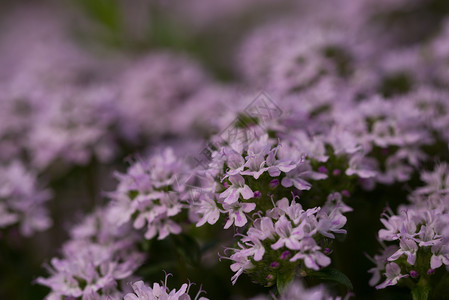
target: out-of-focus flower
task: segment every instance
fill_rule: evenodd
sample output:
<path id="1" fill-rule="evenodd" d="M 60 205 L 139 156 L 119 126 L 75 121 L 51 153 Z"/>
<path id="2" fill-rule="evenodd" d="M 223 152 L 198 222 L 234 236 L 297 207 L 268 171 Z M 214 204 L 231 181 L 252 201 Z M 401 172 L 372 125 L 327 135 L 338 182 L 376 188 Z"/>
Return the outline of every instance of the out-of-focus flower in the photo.
<path id="1" fill-rule="evenodd" d="M 448 269 L 449 263 L 449 252 L 447 248 L 449 237 L 449 233 L 447 229 L 449 222 L 449 198 L 446 191 L 446 185 L 444 185 L 446 164 L 438 165 L 433 172 L 423 172 L 421 176 L 426 185 L 415 190 L 410 198 L 413 202 L 399 208 L 400 213 L 395 216 L 391 210 L 380 219 L 385 228 L 380 230 L 378 234 L 380 242 L 393 244 L 386 249 L 381 256 L 375 257 L 377 267 L 369 271 L 374 274 L 370 284 L 374 285 L 381 279 L 380 272 L 385 270 L 386 281 L 376 287 L 382 288 L 397 284 L 401 278 L 409 276 L 408 274 L 404 274 L 404 270 L 435 270 L 444 264 Z M 417 273 L 412 272 L 412 277 L 416 279 L 427 275 L 423 272 Z"/>
<path id="2" fill-rule="evenodd" d="M 139 252 L 136 246 L 140 236 L 131 230 L 130 226 L 119 226 L 115 223 L 109 221 L 110 209 L 99 209 L 72 230 L 72 238 L 63 246 L 63 258 L 53 258 L 49 267 L 50 277 L 39 277 L 36 282 L 51 288 L 51 292 L 45 299 L 54 299 L 64 297 L 72 297 L 86 299 L 119 299 L 121 287 L 119 283 L 125 283 L 133 273 L 143 262 L 145 255 Z"/>
<path id="3" fill-rule="evenodd" d="M 118 137 L 114 135 L 113 131 L 117 121 L 117 112 L 115 108 L 115 91 L 108 87 L 97 87 L 93 89 L 66 91 L 62 93 L 56 93 L 52 96 L 47 96 L 47 101 L 41 104 L 44 108 L 41 113 L 37 115 L 35 121 L 39 126 L 32 128 L 25 146 L 30 154 L 33 165 L 40 169 L 44 169 L 49 165 L 59 160 L 68 164 L 85 165 L 94 157 L 100 161 L 109 161 L 116 153 L 116 141 Z"/>
<path id="4" fill-rule="evenodd" d="M 51 226 L 52 223 L 44 203 L 51 198 L 51 191 L 43 189 L 39 187 L 35 173 L 30 171 L 26 170 L 24 165 L 18 161 L 15 161 L 6 166 L 0 167 L 0 227 L 19 226 L 21 233 L 26 236 L 31 236 L 34 232 L 44 230 Z"/>
<path id="5" fill-rule="evenodd" d="M 178 111 L 190 101 L 191 97 L 205 85 L 210 82 L 204 71 L 192 61 L 186 57 L 170 53 L 162 52 L 152 54 L 137 60 L 128 66 L 120 78 L 119 83 L 120 95 L 119 110 L 122 114 L 121 128 L 126 136 L 132 139 L 141 136 L 160 136 L 168 133 L 172 130 L 180 127 L 176 125 L 177 117 L 173 112 Z"/>
<path id="6" fill-rule="evenodd" d="M 186 198 L 185 185 L 188 178 L 190 169 L 186 162 L 175 156 L 173 149 L 167 148 L 160 153 L 152 156 L 146 160 L 138 160 L 132 164 L 126 174 L 116 174 L 120 182 L 115 192 L 111 192 L 111 196 L 113 200 L 110 217 L 118 224 L 124 224 L 131 221 L 136 229 L 146 228 L 145 239 L 151 239 L 156 236 L 160 239 L 164 239 L 170 234 L 179 234 L 181 231 L 181 226 L 176 222 L 172 218 L 180 213 L 183 209 L 188 207 L 188 198 Z"/>

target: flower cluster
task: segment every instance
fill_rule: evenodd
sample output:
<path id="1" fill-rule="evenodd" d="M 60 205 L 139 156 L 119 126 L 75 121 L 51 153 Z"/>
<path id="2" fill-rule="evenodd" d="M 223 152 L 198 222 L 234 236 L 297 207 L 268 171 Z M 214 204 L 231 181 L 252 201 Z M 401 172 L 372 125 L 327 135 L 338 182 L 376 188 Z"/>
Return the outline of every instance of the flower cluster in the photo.
<path id="1" fill-rule="evenodd" d="M 354 55 L 350 45 L 354 43 L 341 31 L 317 27 L 302 21 L 301 27 L 290 20 L 287 22 L 276 23 L 257 29 L 242 46 L 241 65 L 248 80 L 262 86 L 267 86 L 283 95 L 290 94 L 306 89 L 312 88 L 327 76 L 348 76 L 351 70 L 351 60 Z M 289 28 L 303 28 L 300 30 L 293 31 Z"/>
<path id="2" fill-rule="evenodd" d="M 308 161 L 300 157 L 292 159 L 288 157 L 283 158 L 278 151 L 283 145 L 270 139 L 267 134 L 251 139 L 249 145 L 235 143 L 229 146 L 225 146 L 215 153 L 214 159 L 210 164 L 214 166 L 206 173 L 210 180 L 205 183 L 213 184 L 207 188 L 216 194 L 206 193 L 206 197 L 201 197 L 196 205 L 205 209 L 197 212 L 203 217 L 211 211 L 211 198 L 216 200 L 215 207 L 219 206 L 220 208 L 212 208 L 212 211 L 220 211 L 228 214 L 228 220 L 223 228 L 227 229 L 232 225 L 243 228 L 247 223 L 247 214 L 254 211 L 265 211 L 272 205 L 271 196 L 290 195 L 294 191 L 310 190 L 311 186 L 307 179 L 317 180 L 327 178 L 325 174 L 313 171 Z M 199 221 L 198 226 L 205 224 Z M 214 182 L 209 178 L 217 178 Z"/>
<path id="3" fill-rule="evenodd" d="M 118 109 L 122 114 L 122 129 L 127 137 L 133 138 L 137 135 L 154 136 L 170 133 L 188 133 L 188 131 L 177 124 L 178 120 L 189 101 L 193 100 L 195 93 L 204 85 L 208 84 L 208 78 L 203 70 L 186 57 L 163 52 L 150 55 L 132 62 L 119 79 L 119 98 Z M 189 125 L 193 125 L 193 119 L 185 122 Z M 193 117 L 193 115 L 185 115 L 183 117 Z M 168 116 L 173 117 L 167 120 Z"/>
<path id="4" fill-rule="evenodd" d="M 300 281 L 295 281 L 290 284 L 280 295 L 279 300 L 285 300 L 289 299 L 294 300 L 310 299 L 329 300 L 340 300 L 342 297 L 335 297 L 331 296 L 324 286 L 319 286 L 306 289 Z"/>
<path id="5" fill-rule="evenodd" d="M 36 174 L 29 172 L 20 162 L 16 161 L 6 166 L 0 167 L 0 228 L 4 228 L 10 226 L 18 226 L 21 234 L 29 236 L 36 231 L 41 231 L 47 229 L 51 224 L 48 212 L 44 205 L 46 201 L 50 199 L 51 195 L 50 190 L 41 189 L 37 182 Z"/>
<path id="6" fill-rule="evenodd" d="M 139 252 L 136 246 L 140 237 L 127 226 L 117 226 L 114 222 L 110 222 L 110 209 L 100 209 L 87 217 L 71 231 L 71 239 L 63 247 L 63 258 L 53 258 L 49 267 L 50 278 L 39 277 L 36 282 L 51 288 L 51 292 L 46 299 L 58 299 L 68 297 L 87 299 L 121 299 L 121 290 L 131 277 L 136 269 L 141 265 L 145 257 L 143 253 Z"/>
<path id="7" fill-rule="evenodd" d="M 298 280 L 292 282 L 280 293 L 279 297 L 273 298 L 275 297 L 259 296 L 250 299 L 253 300 L 269 300 L 273 299 L 286 300 L 309 300 L 307 299 L 314 300 L 341 300 L 341 297 L 335 297 L 331 295 L 324 285 L 321 285 L 310 288 L 306 288 L 302 282 Z M 345 297 L 346 300 L 349 297 Z"/>
<path id="8" fill-rule="evenodd" d="M 381 221 L 386 228 L 380 230 L 378 236 L 380 241 L 391 244 L 391 246 L 385 248 L 382 255 L 375 257 L 377 266 L 369 271 L 374 275 L 370 283 L 374 285 L 379 282 L 382 273 L 387 279 L 375 287 L 382 288 L 397 284 L 401 278 L 410 277 L 416 284 L 420 281 L 432 281 L 432 276 L 436 270 L 444 265 L 449 269 L 449 251 L 448 247 L 449 237 L 448 227 L 449 223 L 449 198 L 446 190 L 447 164 L 441 164 L 432 172 L 423 172 L 422 178 L 426 185 L 415 190 L 412 194 L 411 199 L 416 202 L 399 208 L 400 213 L 396 215 L 390 210 L 382 217 Z"/>
<path id="9" fill-rule="evenodd" d="M 246 235 L 241 238 L 236 249 L 232 249 L 233 253 L 229 258 L 233 263 L 230 268 L 237 273 L 232 278 L 234 285 L 241 273 L 245 272 L 253 276 L 256 281 L 269 286 L 274 284 L 279 274 L 283 276 L 296 270 L 297 266 L 301 264 L 303 269 L 318 270 L 329 265 L 332 260 L 325 254 L 330 254 L 329 239 L 334 239 L 336 234 L 347 234 L 343 227 L 347 221 L 343 213 L 353 210 L 342 202 L 339 194 L 330 195 L 328 202 L 324 206 L 305 210 L 294 198 L 291 202 L 286 198 L 277 201 L 275 207 L 267 212 L 266 216 L 255 219 L 252 225 L 248 230 Z"/>
<path id="10" fill-rule="evenodd" d="M 359 280 L 353 282 L 358 299 L 372 298 L 377 289 L 386 298 L 402 297 L 407 290 L 391 288 L 396 285 L 410 288 L 414 298 L 443 298 L 448 293 L 449 271 L 449 8 L 448 0 L 332 0 L 310 1 L 232 0 L 175 0 L 169 5 L 155 1 L 138 1 L 131 7 L 126 0 L 106 1 L 75 1 L 69 10 L 63 5 L 1 2 L 0 49 L 0 250 L 5 259 L 0 260 L 1 298 L 27 298 L 28 288 L 22 297 L 11 294 L 24 284 L 9 283 L 22 276 L 22 265 L 53 254 L 64 224 L 73 221 L 73 211 L 90 212 L 70 230 L 70 239 L 62 245 L 60 255 L 48 261 L 48 276 L 28 272 L 39 284 L 49 288 L 47 299 L 190 299 L 188 278 L 204 284 L 211 298 L 249 298 L 259 294 L 279 299 L 340 299 L 351 294 L 353 276 L 367 272 L 353 263 L 376 242 L 372 233 L 382 211 L 377 237 L 383 249 L 372 259 L 370 290 Z M 167 283 L 148 285 L 162 269 L 176 274 L 179 289 L 168 289 Z M 48 242 L 38 251 L 26 246 L 41 243 L 41 238 Z M 134 156 L 126 172 L 122 161 Z M 59 202 L 54 205 L 45 206 L 52 197 Z M 53 224 L 52 230 L 24 239 L 48 228 Z M 194 300 L 206 300 L 199 291 Z"/>
<path id="11" fill-rule="evenodd" d="M 111 103 L 115 103 L 115 92 L 107 87 L 96 87 L 80 92 L 64 91 L 64 93 L 57 93 L 54 98 L 47 99 L 47 103 L 41 105 L 42 113 L 36 115 L 36 121 L 40 125 L 29 132 L 29 140 L 26 145 L 32 162 L 39 170 L 43 170 L 60 159 L 68 165 L 87 165 L 93 157 L 102 162 L 110 161 L 116 154 L 117 148 L 114 136 L 108 131 L 115 126 L 117 113 Z"/>
<path id="12" fill-rule="evenodd" d="M 153 287 L 148 286 L 142 281 L 137 281 L 132 283 L 133 293 L 129 293 L 124 296 L 124 300 L 150 300 L 163 299 L 172 300 L 179 299 L 188 300 L 192 299 L 189 295 L 189 291 L 192 284 L 183 284 L 177 292 L 176 289 L 170 290 L 167 285 L 167 279 L 169 274 L 167 274 L 165 281 L 161 286 L 157 283 L 153 283 Z M 208 299 L 199 295 L 205 291 L 200 290 L 193 299 L 196 300 L 208 300 Z"/>
<path id="13" fill-rule="evenodd" d="M 343 214 L 353 210 L 343 203 L 341 193 L 346 197 L 350 196 L 352 185 L 359 178 L 372 178 L 376 173 L 363 163 L 363 153 L 356 137 L 344 135 L 342 131 L 310 137 L 304 129 L 289 128 L 284 122 L 283 116 L 273 122 L 260 124 L 263 120 L 260 116 L 238 115 L 232 127 L 232 132 L 225 132 L 211 139 L 217 143 L 211 144 L 211 157 L 206 166 L 202 165 L 197 170 L 197 186 L 189 190 L 192 220 L 200 227 L 207 223 L 212 225 L 218 222 L 221 213 L 227 215 L 223 228 L 227 229 L 234 225 L 239 232 L 234 241 L 238 246 L 228 258 L 235 263 L 230 266 L 235 273 L 232 279 L 233 284 L 244 271 L 255 281 L 268 286 L 273 285 L 276 281 L 277 274 L 293 274 L 301 264 L 304 270 L 317 270 L 330 264 L 331 260 L 327 255 L 332 252 L 330 240 L 335 238 L 334 233 L 346 234 L 344 227 L 346 219 Z"/>
<path id="14" fill-rule="evenodd" d="M 120 182 L 119 183 L 116 190 L 111 195 L 113 202 L 111 210 L 113 215 L 111 221 L 121 225 L 133 221 L 133 227 L 137 229 L 146 228 L 145 238 L 148 239 L 158 236 L 158 239 L 164 239 L 170 234 L 179 234 L 181 231 L 181 227 L 174 219 L 180 215 L 184 208 L 188 207 L 184 198 L 184 193 L 185 185 L 183 185 L 185 179 L 188 175 L 188 167 L 184 161 L 176 157 L 172 149 L 168 148 L 146 160 L 137 160 L 129 169 L 126 174 L 116 174 Z"/>

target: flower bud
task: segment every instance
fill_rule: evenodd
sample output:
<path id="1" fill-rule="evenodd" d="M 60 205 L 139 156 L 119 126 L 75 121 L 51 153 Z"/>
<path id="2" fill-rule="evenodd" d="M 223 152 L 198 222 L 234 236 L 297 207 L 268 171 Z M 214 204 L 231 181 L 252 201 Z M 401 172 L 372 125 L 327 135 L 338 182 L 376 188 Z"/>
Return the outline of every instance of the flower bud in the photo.
<path id="1" fill-rule="evenodd" d="M 410 276 L 413 278 L 417 278 L 419 275 L 419 273 L 415 270 L 411 270 L 410 272 Z"/>

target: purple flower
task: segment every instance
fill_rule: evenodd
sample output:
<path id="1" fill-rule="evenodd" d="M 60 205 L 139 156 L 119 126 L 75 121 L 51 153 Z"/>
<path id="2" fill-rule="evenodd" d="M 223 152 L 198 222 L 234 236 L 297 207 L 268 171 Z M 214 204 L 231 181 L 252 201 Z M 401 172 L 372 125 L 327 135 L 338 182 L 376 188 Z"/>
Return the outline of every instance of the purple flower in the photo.
<path id="1" fill-rule="evenodd" d="M 192 208 L 197 214 L 201 215 L 201 219 L 197 222 L 196 227 L 200 227 L 204 225 L 206 222 L 212 225 L 216 223 L 219 218 L 220 214 L 220 212 L 214 199 L 206 195 L 207 196 L 202 196 L 198 202 L 198 203 L 191 204 Z"/>
<path id="2" fill-rule="evenodd" d="M 274 243 L 271 247 L 276 250 L 284 246 L 292 250 L 299 250 L 301 246 L 299 242 L 305 235 L 299 230 L 294 230 L 291 221 L 289 221 L 283 214 L 275 224 L 275 231 L 279 238 L 276 243 Z"/>
<path id="3" fill-rule="evenodd" d="M 325 174 L 329 173 L 328 172 L 327 168 L 325 166 L 321 166 L 318 168 L 318 172 Z"/>
<path id="4" fill-rule="evenodd" d="M 290 257 L 291 253 L 291 252 L 287 250 L 282 253 L 280 258 L 283 260 L 288 259 Z"/>
<path id="5" fill-rule="evenodd" d="M 245 180 L 244 179 L 241 175 L 237 174 L 235 175 L 231 175 L 230 174 L 229 179 L 232 185 L 223 192 L 220 194 L 220 198 L 224 199 L 224 203 L 228 204 L 232 204 L 237 202 L 240 196 L 241 195 L 243 199 L 247 200 L 253 198 L 254 194 L 254 193 L 249 186 L 245 184 Z"/>
<path id="6" fill-rule="evenodd" d="M 248 175 L 252 176 L 256 179 L 258 179 L 262 173 L 269 169 L 265 167 L 266 163 L 266 156 L 270 154 L 271 145 L 268 141 L 268 135 L 263 135 L 262 137 L 256 140 L 249 144 L 247 152 L 248 155 L 245 157 L 246 161 L 244 165 L 247 169 L 240 174 L 244 175 Z"/>
<path id="7" fill-rule="evenodd" d="M 183 161 L 176 157 L 170 148 L 166 148 L 160 153 L 158 153 L 145 160 L 140 160 L 136 162 L 131 166 L 126 174 L 117 174 L 120 181 L 116 190 L 110 194 L 112 198 L 111 210 L 115 217 L 118 224 L 124 224 L 133 221 L 133 225 L 136 229 L 140 229 L 146 226 L 145 238 L 150 239 L 157 235 L 160 240 L 171 234 L 179 234 L 182 227 L 171 219 L 180 214 L 182 210 L 189 206 L 187 202 L 189 193 L 186 189 L 188 188 L 187 183 L 188 179 L 191 174 L 190 168 Z"/>
<path id="8" fill-rule="evenodd" d="M 272 239 L 275 233 L 275 230 L 272 219 L 268 217 L 261 217 L 263 218 L 258 218 L 253 222 L 252 226 L 248 229 L 247 236 L 252 239 L 256 238 L 260 240 Z"/>
<path id="9" fill-rule="evenodd" d="M 248 213 L 252 211 L 256 208 L 256 204 L 254 203 L 235 203 L 230 205 L 226 204 L 223 205 L 223 208 L 227 211 L 229 216 L 228 220 L 225 225 L 224 228 L 225 229 L 229 228 L 232 224 L 235 224 L 235 226 L 240 227 L 244 226 L 247 222 L 246 212 L 247 213 Z"/>
<path id="10" fill-rule="evenodd" d="M 299 164 L 296 168 L 288 172 L 281 182 L 282 186 L 287 187 L 295 186 L 299 190 L 309 190 L 312 185 L 307 181 L 305 179 L 321 180 L 327 178 L 327 175 L 319 173 L 313 171 L 308 163 L 304 162 Z"/>
<path id="11" fill-rule="evenodd" d="M 131 226 L 118 226 L 111 218 L 110 209 L 102 209 L 89 216 L 71 231 L 72 238 L 63 247 L 63 258 L 53 258 L 49 267 L 50 277 L 38 277 L 37 283 L 50 287 L 51 291 L 47 298 L 56 297 L 61 298 L 68 297 L 99 298 L 101 294 L 113 296 L 119 292 L 119 283 L 123 280 L 127 280 L 144 261 L 145 255 L 137 250 L 137 244 L 140 239 L 139 235 L 131 230 Z"/>
<path id="12" fill-rule="evenodd" d="M 248 254 L 248 256 L 253 256 L 254 261 L 261 261 L 266 251 L 266 250 L 260 239 L 257 236 L 253 235 L 248 235 L 248 236 L 242 239 L 242 241 L 247 249 L 240 250 Z"/>
<path id="13" fill-rule="evenodd" d="M 310 288 L 306 288 L 300 280 L 296 280 L 292 282 L 280 293 L 279 300 L 291 300 L 310 299 L 331 300 L 335 300 L 340 299 L 340 297 L 334 298 L 330 294 L 326 289 L 324 285 L 320 285 Z"/>
<path id="14" fill-rule="evenodd" d="M 229 170 L 227 171 L 227 175 L 235 175 L 241 173 L 244 168 L 245 164 L 245 160 L 242 156 L 242 154 L 230 148 L 226 147 L 224 147 L 222 151 L 227 163 Z"/>
<path id="15" fill-rule="evenodd" d="M 320 248 L 312 238 L 307 238 L 303 240 L 302 239 L 300 247 L 301 251 L 296 254 L 289 260 L 293 262 L 300 259 L 304 261 L 305 266 L 310 269 L 318 270 L 322 267 L 325 267 L 329 265 L 331 261 L 329 257 L 320 252 Z"/>
<path id="16" fill-rule="evenodd" d="M 159 285 L 158 283 L 154 283 L 152 287 L 148 286 L 142 281 L 137 281 L 132 283 L 133 293 L 129 293 L 124 296 L 123 300 L 140 300 L 165 299 L 169 300 L 182 299 L 191 299 L 188 293 L 192 284 L 182 284 L 178 292 L 176 289 L 170 290 L 167 286 L 167 282 L 168 274 L 163 285 Z M 200 290 L 194 299 L 203 300 L 208 300 L 207 298 L 198 296 L 204 291 Z"/>
<path id="17" fill-rule="evenodd" d="M 296 163 L 294 163 L 286 159 L 276 159 L 275 154 L 276 149 L 273 149 L 269 154 L 266 161 L 268 173 L 269 173 L 271 177 L 275 177 L 279 176 L 282 172 L 287 173 L 294 169 L 296 167 Z"/>
<path id="18" fill-rule="evenodd" d="M 387 287 L 388 286 L 396 285 L 397 282 L 402 278 L 409 277 L 409 274 L 402 275 L 400 267 L 399 267 L 396 263 L 392 262 L 386 265 L 386 271 L 385 275 L 387 279 L 381 284 L 376 286 L 376 289 L 382 289 Z"/>
<path id="19" fill-rule="evenodd" d="M 398 248 L 396 245 L 393 245 L 383 249 L 382 254 L 378 255 L 375 255 L 373 259 L 368 256 L 368 257 L 372 262 L 376 264 L 376 267 L 372 268 L 367 272 L 372 273 L 372 277 L 369 282 L 370 286 L 373 286 L 377 284 L 381 279 L 381 273 L 385 270 L 385 266 L 388 261 L 387 259 L 394 253 L 396 252 Z"/>
<path id="20" fill-rule="evenodd" d="M 436 269 L 443 265 L 449 266 L 449 246 L 447 245 L 442 245 L 438 246 L 433 246 L 432 249 L 432 256 L 430 261 L 430 265 L 432 269 Z"/>
<path id="21" fill-rule="evenodd" d="M 317 227 L 319 232 L 324 236 L 331 238 L 335 238 L 336 237 L 330 232 L 346 234 L 346 230 L 341 228 L 346 224 L 347 218 L 338 212 L 333 212 L 329 215 L 321 211 L 318 215 L 318 223 Z"/>
<path id="22" fill-rule="evenodd" d="M 184 106 L 191 100 L 193 95 L 205 84 L 209 82 L 208 78 L 200 67 L 194 62 L 184 56 L 166 52 L 153 53 L 148 56 L 135 60 L 124 69 L 119 78 L 120 101 L 118 105 L 121 117 L 120 129 L 126 137 L 134 138 L 140 135 L 149 136 L 159 136 L 168 132 L 176 133 L 187 130 L 178 125 L 179 116 L 187 117 L 194 117 L 194 113 L 189 115 L 177 113 L 177 110 L 182 111 Z M 194 125 L 194 121 L 186 122 L 182 120 L 182 124 L 190 124 Z"/>
<path id="23" fill-rule="evenodd" d="M 45 204 L 51 197 L 51 192 L 40 188 L 37 182 L 36 174 L 26 170 L 24 165 L 18 161 L 14 161 L 8 165 L 0 168 L 0 228 L 18 224 L 21 233 L 25 236 L 31 236 L 34 232 L 44 230 L 50 227 L 52 223 L 49 217 Z"/>
<path id="24" fill-rule="evenodd" d="M 407 256 L 407 261 L 410 265 L 414 265 L 416 260 L 416 256 L 418 249 L 416 242 L 410 239 L 401 239 L 400 242 L 400 249 L 398 250 L 387 259 L 390 261 L 394 261 L 400 257 L 400 256 L 405 255 Z"/>
<path id="25" fill-rule="evenodd" d="M 229 259 L 235 262 L 230 266 L 230 267 L 233 272 L 236 272 L 231 279 L 233 286 L 236 282 L 239 276 L 246 270 L 251 269 L 254 267 L 251 261 L 248 257 L 248 254 L 244 251 L 236 251 Z"/>
<path id="26" fill-rule="evenodd" d="M 415 190 L 413 194 L 422 195 L 429 195 L 434 193 L 438 194 L 445 193 L 449 192 L 449 166 L 447 163 L 443 163 L 436 166 L 435 170 L 431 172 L 421 172 L 421 180 L 425 182 L 426 185 Z"/>

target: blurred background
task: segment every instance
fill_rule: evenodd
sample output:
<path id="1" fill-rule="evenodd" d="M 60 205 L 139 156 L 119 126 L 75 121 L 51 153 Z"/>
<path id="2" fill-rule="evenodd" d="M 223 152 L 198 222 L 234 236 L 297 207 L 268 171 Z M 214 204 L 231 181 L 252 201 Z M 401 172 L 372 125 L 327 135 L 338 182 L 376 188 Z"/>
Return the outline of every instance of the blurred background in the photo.
<path id="1" fill-rule="evenodd" d="M 4 199 L 14 185 L 16 196 L 33 195 L 33 203 L 24 200 L 16 209 L 28 224 L 26 228 L 12 221 L 0 225 L 0 299 L 43 299 L 49 289 L 32 283 L 36 278 L 46 274 L 45 265 L 51 257 L 57 256 L 70 228 L 95 207 L 105 203 L 105 192 L 115 188 L 114 171 L 124 171 L 131 155 L 147 153 L 162 143 L 172 145 L 179 151 L 196 148 L 195 141 L 202 141 L 229 121 L 229 115 L 246 106 L 249 93 L 266 90 L 278 101 L 301 94 L 313 87 L 325 94 L 335 93 L 343 81 L 359 97 L 376 91 L 388 97 L 409 91 L 417 81 L 427 80 L 440 87 L 448 87 L 449 78 L 449 2 L 445 0 L 356 0 L 330 1 L 218 0 L 172 0 L 168 1 L 138 0 L 1 0 L 0 5 L 0 167 L 0 199 Z M 373 291 L 368 285 L 369 275 L 347 268 L 359 295 L 368 295 Z M 376 244 L 375 236 L 370 236 L 366 242 L 356 243 L 354 238 L 346 243 L 349 253 L 360 253 Z M 360 207 L 356 219 L 364 219 L 372 210 L 381 211 L 387 200 L 379 200 L 371 206 Z M 354 262 L 366 270 L 372 266 L 362 257 Z M 375 232 L 379 225 L 377 213 L 370 232 Z M 6 207 L 0 206 L 0 217 L 7 218 Z M 398 192 L 393 187 L 383 194 Z M 329 59 L 336 64 L 328 70 Z M 302 67 L 292 68 L 292 61 Z M 311 99 L 317 95 L 310 89 Z M 389 297 L 397 300 L 394 291 Z"/>

